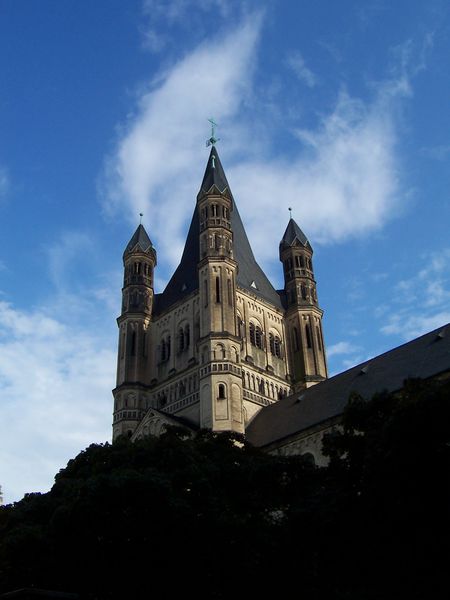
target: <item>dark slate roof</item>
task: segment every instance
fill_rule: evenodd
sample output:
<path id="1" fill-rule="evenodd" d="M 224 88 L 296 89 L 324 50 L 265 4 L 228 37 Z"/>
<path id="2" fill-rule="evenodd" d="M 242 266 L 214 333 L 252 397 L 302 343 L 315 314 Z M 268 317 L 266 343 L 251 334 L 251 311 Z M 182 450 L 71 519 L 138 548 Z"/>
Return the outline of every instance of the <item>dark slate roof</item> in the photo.
<path id="1" fill-rule="evenodd" d="M 221 194 L 228 190 L 231 196 L 231 191 L 223 168 L 216 148 L 213 144 L 210 154 L 200 189 L 199 194 L 209 192 L 214 185 Z"/>
<path id="2" fill-rule="evenodd" d="M 297 240 L 304 246 L 310 245 L 309 241 L 296 222 L 291 218 L 281 241 L 280 242 L 280 248 L 291 247 L 295 242 Z"/>
<path id="3" fill-rule="evenodd" d="M 233 209 L 231 213 L 231 226 L 233 233 L 234 258 L 238 264 L 237 285 L 248 290 L 257 296 L 281 308 L 282 304 L 279 294 L 274 288 L 256 261 L 254 256 L 235 202 L 233 200 Z M 155 296 L 153 313 L 157 315 L 191 293 L 198 289 L 198 275 L 197 266 L 200 259 L 199 254 L 199 220 L 197 207 L 195 207 L 181 260 L 179 265 L 162 293 Z M 222 191 L 229 188 L 216 150 L 214 146 L 211 151 L 210 158 L 214 153 L 216 169 L 220 165 L 220 170 L 224 175 L 210 185 L 221 185 Z M 211 180 L 209 173 L 211 160 L 209 160 L 202 186 L 208 186 Z"/>
<path id="4" fill-rule="evenodd" d="M 124 252 L 124 254 L 131 252 L 138 244 L 140 251 L 146 252 L 153 247 L 152 243 L 143 225 L 141 223 L 137 228 L 135 232 L 129 242 Z"/>
<path id="5" fill-rule="evenodd" d="M 391 393 L 402 388 L 404 380 L 410 377 L 428 378 L 450 371 L 450 323 L 412 341 L 369 360 L 308 389 L 290 396 L 262 409 L 248 426 L 246 436 L 249 442 L 256 446 L 266 446 L 280 441 L 339 415 L 343 412 L 351 392 L 356 392 L 366 399 L 370 399 L 376 392 L 386 390 Z"/>

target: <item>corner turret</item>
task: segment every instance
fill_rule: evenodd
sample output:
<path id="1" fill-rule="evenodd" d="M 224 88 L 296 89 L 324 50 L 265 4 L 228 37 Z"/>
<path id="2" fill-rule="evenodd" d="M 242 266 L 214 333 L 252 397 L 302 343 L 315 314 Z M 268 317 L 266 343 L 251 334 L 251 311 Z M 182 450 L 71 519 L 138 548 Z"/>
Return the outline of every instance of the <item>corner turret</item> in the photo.
<path id="1" fill-rule="evenodd" d="M 148 406 L 146 390 L 148 385 L 148 352 L 149 340 L 148 331 L 152 314 L 154 291 L 153 285 L 154 277 L 154 269 L 157 263 L 156 252 L 144 227 L 141 223 L 127 245 L 123 254 L 124 280 L 122 291 L 122 311 L 117 321 L 119 328 L 119 342 L 116 387 L 113 391 L 114 399 L 114 411 L 113 440 L 120 435 L 131 436 L 137 425 L 143 417 Z"/>
<path id="2" fill-rule="evenodd" d="M 323 312 L 319 307 L 312 261 L 313 250 L 309 241 L 294 219 L 290 218 L 288 225 L 279 246 L 279 254 L 283 267 L 285 286 L 285 293 L 287 305 L 286 324 L 290 342 L 291 366 L 291 374 L 294 389 L 298 390 L 328 378 L 322 328 L 322 320 Z"/>

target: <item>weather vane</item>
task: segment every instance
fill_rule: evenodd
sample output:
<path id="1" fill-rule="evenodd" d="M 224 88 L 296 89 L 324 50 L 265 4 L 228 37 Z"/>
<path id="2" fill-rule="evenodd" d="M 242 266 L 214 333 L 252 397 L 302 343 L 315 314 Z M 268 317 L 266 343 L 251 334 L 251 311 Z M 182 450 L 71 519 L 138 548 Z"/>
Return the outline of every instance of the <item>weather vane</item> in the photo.
<path id="1" fill-rule="evenodd" d="M 142 224 L 142 221 L 143 213 L 139 213 L 140 219 L 140 224 Z"/>
<path id="2" fill-rule="evenodd" d="M 288 209 L 290 213 L 290 218 L 292 218 L 292 209 L 290 206 Z"/>
<path id="3" fill-rule="evenodd" d="M 206 142 L 206 146 L 215 145 L 221 139 L 215 137 L 215 127 L 217 127 L 217 123 L 215 122 L 213 117 L 207 120 L 211 123 L 211 136 Z"/>

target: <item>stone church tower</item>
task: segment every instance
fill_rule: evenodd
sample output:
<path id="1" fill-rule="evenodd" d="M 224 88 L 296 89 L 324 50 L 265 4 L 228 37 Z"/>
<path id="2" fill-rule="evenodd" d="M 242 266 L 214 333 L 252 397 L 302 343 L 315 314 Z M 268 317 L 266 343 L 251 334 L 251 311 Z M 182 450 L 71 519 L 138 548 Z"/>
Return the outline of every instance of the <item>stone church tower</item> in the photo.
<path id="1" fill-rule="evenodd" d="M 322 312 L 318 304 L 312 261 L 313 248 L 294 220 L 290 219 L 279 246 L 279 255 L 283 265 L 285 285 L 283 290 L 275 290 L 255 260 L 216 148 L 213 144 L 199 192 L 181 261 L 163 292 L 155 295 L 153 286 L 156 252 L 144 227 L 140 224 L 124 251 L 124 276 L 122 314 L 118 319 L 119 333 L 117 384 L 113 391 L 114 399 L 113 439 L 121 435 L 137 438 L 151 434 L 157 435 L 168 423 L 181 424 L 188 427 L 244 433 L 247 425 L 262 408 L 295 391 L 301 390 L 327 378 L 327 370 L 322 328 Z"/>

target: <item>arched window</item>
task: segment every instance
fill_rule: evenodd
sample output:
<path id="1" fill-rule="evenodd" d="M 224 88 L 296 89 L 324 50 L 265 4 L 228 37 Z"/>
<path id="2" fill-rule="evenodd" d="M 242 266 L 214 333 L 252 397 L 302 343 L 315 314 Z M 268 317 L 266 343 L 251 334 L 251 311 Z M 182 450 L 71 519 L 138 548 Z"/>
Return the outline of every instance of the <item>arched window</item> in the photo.
<path id="1" fill-rule="evenodd" d="M 305 259 L 303 255 L 301 255 L 300 258 L 300 266 L 301 268 L 305 268 Z"/>
<path id="2" fill-rule="evenodd" d="M 218 387 L 218 398 L 220 399 L 224 399 L 226 398 L 226 394 L 225 385 L 223 384 L 219 384 Z"/>
<path id="3" fill-rule="evenodd" d="M 167 361 L 170 357 L 171 351 L 171 339 L 170 334 L 168 337 L 167 335 L 166 348 L 166 357 Z"/>
<path id="4" fill-rule="evenodd" d="M 217 215 L 217 204 L 213 204 L 211 205 L 212 217 L 216 217 Z"/>
<path id="5" fill-rule="evenodd" d="M 263 395 L 265 395 L 265 385 L 264 380 L 261 379 L 259 383 L 259 392 Z"/>
<path id="6" fill-rule="evenodd" d="M 255 331 L 255 344 L 258 348 L 262 349 L 263 346 L 262 341 L 262 331 L 260 327 L 258 326 L 256 326 Z"/>
<path id="7" fill-rule="evenodd" d="M 231 279 L 229 279 L 227 280 L 227 284 L 228 302 L 231 307 L 233 305 L 232 288 L 232 284 Z"/>
<path id="8" fill-rule="evenodd" d="M 187 349 L 189 347 L 190 343 L 190 327 L 188 323 L 185 327 L 184 332 L 184 347 Z"/>
<path id="9" fill-rule="evenodd" d="M 301 296 L 303 300 L 306 300 L 307 296 L 307 292 L 306 287 L 304 283 L 302 283 L 301 286 Z"/>
<path id="10" fill-rule="evenodd" d="M 163 339 L 161 340 L 160 349 L 160 361 L 163 362 L 166 360 L 166 344 L 165 339 Z"/>
<path id="11" fill-rule="evenodd" d="M 306 323 L 305 330 L 307 346 L 308 348 L 312 348 L 312 343 L 310 326 L 307 324 Z"/>
<path id="12" fill-rule="evenodd" d="M 301 457 L 304 462 L 312 467 L 313 467 L 316 465 L 314 456 L 311 452 L 307 452 L 303 454 L 301 454 Z"/>
<path id="13" fill-rule="evenodd" d="M 250 322 L 249 327 L 249 333 L 250 341 L 251 345 L 256 345 L 255 330 L 255 326 L 253 322 Z"/>

